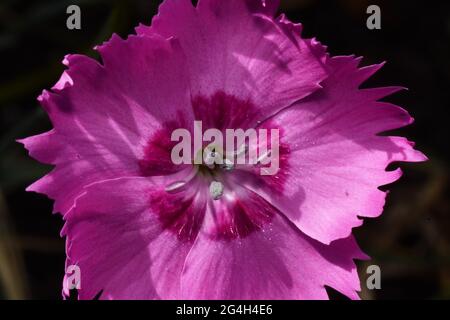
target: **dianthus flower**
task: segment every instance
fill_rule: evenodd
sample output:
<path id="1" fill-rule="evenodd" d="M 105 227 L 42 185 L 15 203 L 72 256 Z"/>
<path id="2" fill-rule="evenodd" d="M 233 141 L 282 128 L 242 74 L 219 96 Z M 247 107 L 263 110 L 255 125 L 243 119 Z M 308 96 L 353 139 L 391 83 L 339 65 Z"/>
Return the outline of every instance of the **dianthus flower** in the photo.
<path id="1" fill-rule="evenodd" d="M 50 173 L 30 186 L 28 190 L 44 194 L 55 200 L 54 211 L 62 213 L 65 223 L 62 233 L 67 239 L 67 265 L 77 265 L 81 272 L 80 299 L 92 299 L 100 293 L 102 299 L 327 299 L 326 285 L 356 300 L 360 286 L 354 260 L 367 258 L 356 245 L 351 229 L 362 224 L 362 218 L 380 216 L 387 194 L 378 188 L 399 179 L 401 170 L 386 171 L 389 163 L 401 161 L 422 161 L 427 159 L 402 137 L 384 136 L 380 133 L 410 124 L 413 120 L 404 109 L 378 100 L 401 89 L 397 87 L 360 89 L 360 85 L 382 66 L 359 67 L 360 59 L 353 56 L 330 57 L 318 40 L 301 38 L 301 25 L 291 23 L 283 15 L 275 17 L 279 2 L 272 0 L 200 0 L 196 7 L 188 0 L 165 0 L 150 26 L 140 25 L 125 41 L 116 35 L 98 48 L 102 63 L 82 55 L 67 55 L 63 61 L 67 67 L 57 84 L 38 98 L 55 129 L 21 141 L 34 159 L 55 166 Z M 173 131 L 181 127 L 192 133 L 194 121 L 202 121 L 204 129 L 279 129 L 279 170 L 274 175 L 260 175 L 260 163 L 235 165 L 174 164 L 171 154 L 175 143 L 171 137 Z M 244 153 L 256 146 L 245 146 Z"/>

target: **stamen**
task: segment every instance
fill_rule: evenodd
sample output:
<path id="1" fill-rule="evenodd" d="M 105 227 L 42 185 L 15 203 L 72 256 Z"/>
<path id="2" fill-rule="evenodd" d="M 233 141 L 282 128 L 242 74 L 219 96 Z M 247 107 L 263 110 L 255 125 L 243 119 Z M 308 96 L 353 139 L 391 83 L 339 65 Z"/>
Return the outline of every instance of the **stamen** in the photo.
<path id="1" fill-rule="evenodd" d="M 176 181 L 174 182 L 169 184 L 165 187 L 165 191 L 169 193 L 177 193 L 183 190 L 186 185 L 197 175 L 198 171 L 198 166 L 193 166 L 193 168 L 189 175 L 184 179 L 186 180 Z"/>
<path id="2" fill-rule="evenodd" d="M 210 151 L 206 152 L 204 157 L 204 161 L 207 167 L 211 169 L 214 169 L 214 166 L 216 162 L 215 159 L 217 154 L 213 151 L 209 152 Z"/>
<path id="3" fill-rule="evenodd" d="M 204 162 L 207 167 L 211 169 L 215 169 L 215 165 L 222 165 L 223 161 L 223 156 L 221 152 L 214 147 L 213 148 L 209 147 L 204 150 Z"/>
<path id="4" fill-rule="evenodd" d="M 209 187 L 210 194 L 213 199 L 216 200 L 220 199 L 222 197 L 223 193 L 224 187 L 222 183 L 217 181 L 212 181 Z"/>
<path id="5" fill-rule="evenodd" d="M 224 160 L 224 164 L 221 165 L 221 168 L 227 171 L 230 171 L 234 169 L 234 165 L 232 161 L 226 158 Z"/>
<path id="6" fill-rule="evenodd" d="M 165 187 L 165 191 L 169 193 L 176 193 L 180 191 L 186 185 L 186 181 L 177 181 L 170 184 Z"/>
<path id="7" fill-rule="evenodd" d="M 271 150 L 270 150 L 266 152 L 258 158 L 256 163 L 257 165 L 266 164 L 265 162 L 271 155 Z"/>
<path id="8" fill-rule="evenodd" d="M 248 150 L 248 145 L 245 143 L 243 143 L 235 153 L 234 153 L 237 157 L 247 154 Z"/>

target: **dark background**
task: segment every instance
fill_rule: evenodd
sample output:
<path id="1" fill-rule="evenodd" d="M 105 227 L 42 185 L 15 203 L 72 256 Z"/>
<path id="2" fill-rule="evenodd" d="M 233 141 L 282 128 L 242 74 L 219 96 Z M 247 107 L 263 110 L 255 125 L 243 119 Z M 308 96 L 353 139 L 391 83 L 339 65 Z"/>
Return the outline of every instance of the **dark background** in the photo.
<path id="1" fill-rule="evenodd" d="M 374 260 L 359 265 L 363 289 L 365 285 L 367 264 L 377 264 L 382 268 L 382 290 L 363 290 L 362 297 L 366 299 L 399 299 L 412 298 L 437 299 L 450 298 L 450 259 L 449 168 L 449 125 L 446 111 L 450 106 L 450 1 L 377 1 L 355 0 L 328 1 L 310 0 L 282 0 L 282 10 L 291 19 L 304 24 L 304 36 L 317 38 L 328 46 L 333 55 L 355 54 L 364 56 L 363 64 L 377 63 L 387 60 L 387 64 L 366 86 L 403 85 L 411 90 L 387 98 L 404 107 L 417 119 L 412 126 L 395 132 L 417 142 L 417 148 L 426 153 L 431 161 L 421 164 L 402 164 L 405 174 L 400 181 L 387 188 L 391 190 L 383 217 L 368 221 L 356 231 L 360 245 Z M 51 214 L 52 202 L 43 196 L 25 192 L 24 188 L 51 169 L 31 159 L 15 140 L 49 130 L 51 125 L 35 99 L 43 89 L 52 87 L 63 70 L 61 60 L 66 53 L 82 53 L 96 57 L 93 46 L 106 40 L 115 32 L 124 37 L 140 22 L 149 24 L 160 2 L 155 0 L 109 1 L 104 0 L 64 1 L 1 0 L 0 5 L 0 299 L 23 298 L 60 299 L 62 277 L 64 270 L 64 240 L 59 237 L 62 220 L 60 216 Z M 66 27 L 66 7 L 71 4 L 79 4 L 82 12 L 82 30 L 69 31 Z M 370 31 L 366 27 L 366 8 L 371 4 L 379 4 L 382 14 L 382 29 Z M 341 298 L 338 294 L 330 291 L 333 298 Z"/>

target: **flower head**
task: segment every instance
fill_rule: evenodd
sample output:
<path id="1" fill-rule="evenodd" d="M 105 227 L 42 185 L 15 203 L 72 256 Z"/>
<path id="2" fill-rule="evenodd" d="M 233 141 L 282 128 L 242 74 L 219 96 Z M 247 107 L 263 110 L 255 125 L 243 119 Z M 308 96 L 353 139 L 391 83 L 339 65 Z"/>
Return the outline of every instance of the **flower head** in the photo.
<path id="1" fill-rule="evenodd" d="M 367 258 L 356 245 L 351 230 L 362 223 L 361 217 L 375 217 L 381 214 L 386 194 L 377 187 L 397 181 L 401 170 L 385 171 L 389 163 L 399 161 L 422 161 L 427 159 L 404 138 L 378 135 L 383 132 L 410 124 L 413 120 L 404 109 L 378 100 L 401 89 L 397 87 L 358 89 L 381 65 L 359 68 L 360 59 L 352 56 L 330 57 L 319 41 L 301 38 L 301 26 L 292 23 L 283 16 L 275 17 L 278 6 L 277 0 L 200 0 L 195 8 L 189 0 L 165 0 L 150 27 L 139 25 L 136 34 L 124 40 L 116 36 L 98 48 L 102 63 L 80 55 L 68 55 L 64 60 L 67 69 L 52 90 L 43 92 L 39 99 L 55 127 L 52 131 L 22 140 L 32 157 L 56 168 L 27 189 L 44 194 L 55 200 L 54 211 L 63 214 L 65 225 L 62 233 L 67 239 L 67 265 L 78 265 L 81 272 L 80 299 L 90 299 L 102 292 L 101 298 L 124 299 L 327 299 L 325 286 L 329 286 L 352 298 L 358 298 L 359 282 L 353 259 Z M 171 156 L 175 146 L 171 133 L 180 128 L 194 134 L 194 121 L 201 121 L 204 128 L 224 133 L 229 129 L 279 131 L 277 154 L 279 167 L 275 174 L 260 175 L 263 159 L 274 155 L 269 152 L 260 152 L 261 157 L 253 164 L 231 162 L 221 148 L 206 148 L 203 143 L 198 150 L 214 161 L 199 164 L 195 163 L 196 152 L 188 156 L 191 162 L 176 164 Z M 271 150 L 271 139 L 236 146 L 235 154 L 248 154 L 253 150 Z"/>

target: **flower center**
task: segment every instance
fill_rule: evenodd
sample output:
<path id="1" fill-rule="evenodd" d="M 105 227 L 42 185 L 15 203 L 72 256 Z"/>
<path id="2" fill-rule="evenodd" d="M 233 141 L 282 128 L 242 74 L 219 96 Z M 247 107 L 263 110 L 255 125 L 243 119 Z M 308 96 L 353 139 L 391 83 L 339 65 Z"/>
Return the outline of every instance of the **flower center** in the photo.
<path id="1" fill-rule="evenodd" d="M 206 180 L 209 185 L 209 194 L 213 200 L 219 200 L 222 196 L 224 192 L 224 184 L 221 182 L 223 173 L 230 172 L 234 169 L 234 165 L 231 160 L 227 159 L 222 152 L 215 148 L 207 147 L 196 156 L 201 156 L 203 153 L 203 162 L 199 165 L 193 164 L 193 169 L 191 173 L 185 177 L 185 179 L 178 181 L 174 181 L 165 187 L 165 191 L 173 194 L 185 190 L 191 181 L 198 177 Z"/>
<path id="2" fill-rule="evenodd" d="M 279 151 L 281 170 L 275 175 L 261 175 L 262 162 L 273 155 L 269 153 L 272 148 L 269 144 L 266 152 L 259 153 L 255 164 L 237 162 L 239 156 L 250 159 L 250 153 L 259 147 L 252 146 L 250 138 L 240 143 L 236 138 L 237 143 L 233 146 L 234 152 L 229 151 L 215 139 L 213 143 L 208 139 L 197 152 L 190 155 L 191 161 L 181 166 L 173 163 L 171 153 L 176 143 L 170 140 L 172 132 L 179 128 L 188 128 L 181 118 L 173 123 L 165 123 L 161 130 L 151 137 L 144 150 L 144 156 L 139 163 L 143 176 L 172 176 L 175 177 L 162 188 L 149 193 L 149 205 L 159 217 L 163 227 L 171 231 L 182 241 L 194 241 L 202 226 L 210 237 L 218 241 L 226 241 L 245 237 L 261 228 L 270 221 L 275 210 L 269 203 L 252 191 L 241 185 L 241 183 L 249 183 L 279 194 L 283 192 L 289 165 L 288 161 L 290 149 L 281 143 Z M 242 101 L 219 92 L 211 98 L 199 97 L 192 100 L 195 118 L 202 121 L 204 130 L 216 129 L 226 134 L 227 128 L 241 128 L 245 132 L 250 127 L 252 119 L 259 118 L 255 108 L 249 101 Z M 278 123 L 266 121 L 261 128 L 269 130 L 280 127 Z M 209 222 L 203 223 L 206 214 L 210 215 Z"/>
<path id="3" fill-rule="evenodd" d="M 219 200 L 222 196 L 224 191 L 224 187 L 223 183 L 216 180 L 221 179 L 222 173 L 231 171 L 234 169 L 234 165 L 232 161 L 226 158 L 220 150 L 215 148 L 205 148 L 203 151 L 203 164 L 199 165 L 199 173 L 211 181 L 209 185 L 209 191 L 210 195 L 213 200 Z"/>

